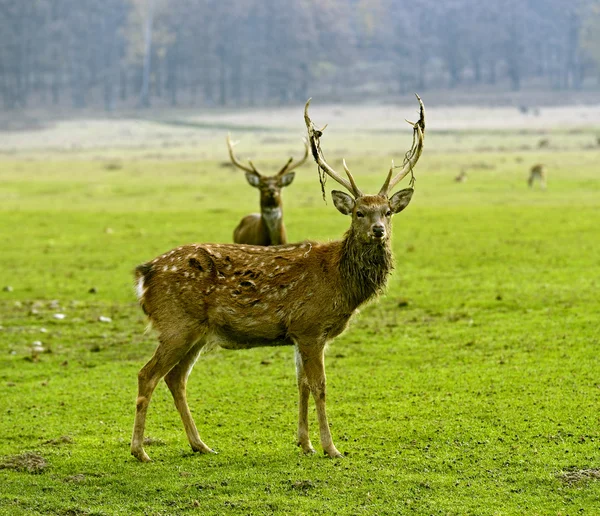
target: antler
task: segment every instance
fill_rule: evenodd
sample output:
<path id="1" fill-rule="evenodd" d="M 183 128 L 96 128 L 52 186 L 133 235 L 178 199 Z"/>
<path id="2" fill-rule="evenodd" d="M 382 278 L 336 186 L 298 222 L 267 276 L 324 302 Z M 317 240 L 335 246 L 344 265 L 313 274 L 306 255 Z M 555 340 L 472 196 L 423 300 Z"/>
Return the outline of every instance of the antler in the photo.
<path id="1" fill-rule="evenodd" d="M 290 157 L 286 164 L 282 168 L 277 174 L 278 177 L 284 174 L 293 170 L 303 164 L 307 160 L 309 150 L 307 141 L 304 139 L 303 141 L 305 149 L 304 155 L 299 161 L 292 165 L 291 165 L 293 161 L 294 157 Z"/>
<path id="2" fill-rule="evenodd" d="M 235 144 L 231 140 L 229 132 L 226 139 L 230 158 L 233 164 L 242 170 L 246 172 L 252 173 L 259 174 L 259 173 L 253 164 L 251 160 L 248 159 L 249 167 L 239 162 L 235 156 L 233 151 L 233 147 Z"/>
<path id="3" fill-rule="evenodd" d="M 414 183 L 413 169 L 420 157 L 423 149 L 425 125 L 425 119 L 424 106 L 422 101 L 418 94 L 415 94 L 420 106 L 420 119 L 415 123 L 406 121 L 413 126 L 413 143 L 410 150 L 405 155 L 404 162 L 402 170 L 392 179 L 393 172 L 396 167 L 393 160 L 387 177 L 378 195 L 382 195 L 387 196 L 390 191 L 409 173 L 411 174 L 411 187 Z"/>
<path id="4" fill-rule="evenodd" d="M 343 186 L 357 198 L 364 195 L 357 186 L 352 175 L 349 170 L 344 160 L 344 168 L 349 179 L 349 181 L 337 174 L 333 168 L 329 166 L 325 160 L 322 152 L 320 148 L 320 138 L 327 125 L 320 130 L 316 129 L 308 114 L 308 109 L 311 99 L 310 97 L 306 103 L 304 111 L 304 117 L 308 133 L 308 137 L 311 147 L 312 154 L 316 162 L 321 170 L 329 175 L 333 179 Z"/>

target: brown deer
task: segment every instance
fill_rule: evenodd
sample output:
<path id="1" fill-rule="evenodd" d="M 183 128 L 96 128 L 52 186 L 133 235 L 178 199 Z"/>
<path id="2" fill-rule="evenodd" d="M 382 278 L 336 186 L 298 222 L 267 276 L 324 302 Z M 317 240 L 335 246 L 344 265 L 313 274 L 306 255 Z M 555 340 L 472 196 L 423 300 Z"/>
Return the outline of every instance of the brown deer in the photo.
<path id="1" fill-rule="evenodd" d="M 328 457 L 342 457 L 332 440 L 326 413 L 326 381 L 324 363 L 325 344 L 341 333 L 358 307 L 382 292 L 393 266 L 390 241 L 391 217 L 406 208 L 413 195 L 413 169 L 422 152 L 425 126 L 424 107 L 419 97 L 420 119 L 413 125 L 413 146 L 405 156 L 403 168 L 392 178 L 395 168 L 393 162 L 383 186 L 376 195 L 363 194 L 343 161 L 348 180 L 340 176 L 326 162 L 319 146 L 323 131 L 315 128 L 308 115 L 309 98 L 304 112 L 312 153 L 318 165 L 322 185 L 326 173 L 350 192 L 332 191 L 334 205 L 342 214 L 351 216 L 351 225 L 342 240 L 324 243 L 310 242 L 268 247 L 228 244 L 196 244 L 181 246 L 137 267 L 135 273 L 140 304 L 158 333 L 159 343 L 152 358 L 139 372 L 136 413 L 130 452 L 141 461 L 150 461 L 142 445 L 147 410 L 154 389 L 163 377 L 174 398 L 192 449 L 206 454 L 213 452 L 200 438 L 186 400 L 186 380 L 201 351 L 217 345 L 227 349 L 245 349 L 260 346 L 294 346 L 299 394 L 299 414 L 297 443 L 306 454 L 315 452 L 309 438 L 308 423 L 308 401 L 311 393 L 315 402 L 322 448 Z M 410 172 L 412 186 L 389 196 L 394 186 Z"/>
<path id="2" fill-rule="evenodd" d="M 461 170 L 457 176 L 455 176 L 454 181 L 460 183 L 466 182 L 467 180 L 467 173 L 465 169 L 461 169 Z"/>
<path id="3" fill-rule="evenodd" d="M 233 144 L 228 133 L 227 142 L 230 159 L 234 165 L 244 171 L 248 184 L 260 190 L 260 202 L 261 214 L 255 213 L 248 215 L 242 219 L 234 231 L 234 242 L 239 244 L 259 245 L 263 246 L 287 244 L 287 237 L 285 227 L 283 223 L 283 209 L 281 195 L 281 189 L 291 184 L 295 176 L 293 170 L 303 164 L 308 156 L 308 146 L 305 141 L 305 153 L 301 160 L 293 164 L 293 156 L 286 163 L 275 176 L 266 176 L 259 173 L 253 163 L 249 159 L 249 166 L 240 163 L 233 151 Z"/>
<path id="4" fill-rule="evenodd" d="M 530 188 L 531 188 L 536 180 L 539 181 L 540 185 L 542 189 L 546 189 L 546 172 L 545 168 L 543 164 L 537 164 L 531 167 L 527 183 Z"/>

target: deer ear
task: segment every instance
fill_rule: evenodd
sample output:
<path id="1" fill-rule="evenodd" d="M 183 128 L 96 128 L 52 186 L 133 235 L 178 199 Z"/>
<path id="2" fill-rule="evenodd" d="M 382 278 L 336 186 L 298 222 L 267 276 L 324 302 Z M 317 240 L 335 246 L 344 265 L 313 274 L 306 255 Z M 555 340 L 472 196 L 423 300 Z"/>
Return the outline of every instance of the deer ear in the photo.
<path id="1" fill-rule="evenodd" d="M 278 181 L 281 187 L 285 187 L 291 184 L 293 181 L 295 177 L 295 172 L 292 171 L 281 176 Z"/>
<path id="2" fill-rule="evenodd" d="M 246 172 L 245 175 L 247 180 L 250 185 L 254 187 L 258 187 L 260 184 L 260 177 L 258 174 L 250 172 Z"/>
<path id="3" fill-rule="evenodd" d="M 344 192 L 340 191 L 332 190 L 332 197 L 334 204 L 338 211 L 345 215 L 351 214 L 354 208 L 355 204 L 355 200 L 351 196 Z"/>
<path id="4" fill-rule="evenodd" d="M 390 206 L 393 213 L 399 213 L 407 207 L 411 200 L 412 196 L 414 192 L 413 188 L 408 188 L 399 191 L 394 194 L 389 200 Z"/>

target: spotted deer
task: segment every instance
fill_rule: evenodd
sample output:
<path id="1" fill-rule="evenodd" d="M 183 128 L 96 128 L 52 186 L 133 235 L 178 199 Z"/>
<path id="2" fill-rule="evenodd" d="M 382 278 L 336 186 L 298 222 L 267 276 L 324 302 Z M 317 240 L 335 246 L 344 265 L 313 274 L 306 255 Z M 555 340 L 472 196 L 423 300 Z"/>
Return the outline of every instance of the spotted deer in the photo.
<path id="1" fill-rule="evenodd" d="M 537 164 L 531 167 L 527 183 L 530 188 L 531 188 L 536 180 L 539 181 L 541 189 L 546 189 L 546 173 L 545 168 L 543 164 Z"/>
<path id="2" fill-rule="evenodd" d="M 419 97 L 420 120 L 413 124 L 413 146 L 405 156 L 403 168 L 397 174 L 393 162 L 383 186 L 376 195 L 367 195 L 360 191 L 344 160 L 344 166 L 348 179 L 341 177 L 324 159 L 319 145 L 323 130 L 317 130 L 308 116 L 309 98 L 304 113 L 312 153 L 324 182 L 325 173 L 350 192 L 332 191 L 333 202 L 338 211 L 351 217 L 350 227 L 341 240 L 324 243 L 308 241 L 289 245 L 267 247 L 230 244 L 194 244 L 178 247 L 136 268 L 135 273 L 138 297 L 143 310 L 158 333 L 158 345 L 153 356 L 139 372 L 135 420 L 130 452 L 141 461 L 151 460 L 142 447 L 147 410 L 154 390 L 163 376 L 172 394 L 192 449 L 196 452 L 211 453 L 212 449 L 201 440 L 186 400 L 186 381 L 201 351 L 217 346 L 232 350 L 266 346 L 294 346 L 299 397 L 297 443 L 307 455 L 315 452 L 309 436 L 308 407 L 310 393 L 315 401 L 321 446 L 326 456 L 342 457 L 332 440 L 326 413 L 326 383 L 324 356 L 325 344 L 341 333 L 358 307 L 382 292 L 393 266 L 390 239 L 392 215 L 405 209 L 413 196 L 413 169 L 422 153 L 425 124 L 424 107 Z M 396 184 L 410 173 L 412 186 L 389 196 Z"/>
<path id="3" fill-rule="evenodd" d="M 267 176 L 260 174 L 250 159 L 249 166 L 242 164 L 236 157 L 233 151 L 233 144 L 228 134 L 227 141 L 229 155 L 233 165 L 244 171 L 248 183 L 260 191 L 260 214 L 256 213 L 245 216 L 234 230 L 234 242 L 238 244 L 245 244 L 265 246 L 287 244 L 287 237 L 283 219 L 283 208 L 281 196 L 281 189 L 291 184 L 295 176 L 294 169 L 302 165 L 308 157 L 308 146 L 305 141 L 305 149 L 304 156 L 297 162 L 293 164 L 293 157 L 290 157 L 286 164 L 273 176 Z"/>

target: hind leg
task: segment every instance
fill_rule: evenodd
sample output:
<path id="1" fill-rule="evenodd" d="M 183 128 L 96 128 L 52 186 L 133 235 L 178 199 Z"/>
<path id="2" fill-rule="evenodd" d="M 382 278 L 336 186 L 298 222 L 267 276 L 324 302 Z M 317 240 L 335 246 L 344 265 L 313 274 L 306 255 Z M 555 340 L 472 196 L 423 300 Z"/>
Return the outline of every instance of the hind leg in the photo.
<path id="1" fill-rule="evenodd" d="M 186 390 L 187 379 L 205 343 L 201 341 L 195 345 L 184 357 L 165 377 L 165 381 L 172 394 L 175 405 L 180 415 L 191 447 L 194 452 L 207 453 L 215 453 L 212 449 L 207 446 L 201 439 L 187 403 Z"/>
<path id="2" fill-rule="evenodd" d="M 297 381 L 299 393 L 298 412 L 298 424 L 297 443 L 302 449 L 305 454 L 311 454 L 316 453 L 309 438 L 308 419 L 308 404 L 310 393 L 310 389 L 304 368 L 302 358 L 297 346 L 295 350 L 296 365 Z"/>
<path id="3" fill-rule="evenodd" d="M 153 392 L 160 380 L 176 365 L 184 358 L 198 339 L 193 337 L 191 332 L 182 331 L 179 335 L 169 335 L 161 334 L 159 338 L 160 343 L 151 359 L 138 373 L 138 396 L 136 402 L 136 413 L 131 444 L 131 454 L 141 461 L 146 462 L 151 461 L 143 447 L 143 441 L 147 409 Z"/>

